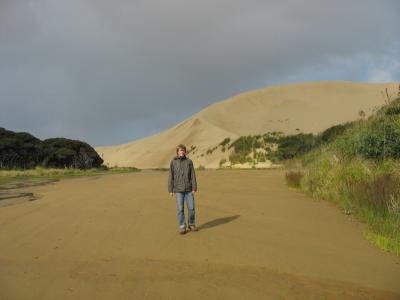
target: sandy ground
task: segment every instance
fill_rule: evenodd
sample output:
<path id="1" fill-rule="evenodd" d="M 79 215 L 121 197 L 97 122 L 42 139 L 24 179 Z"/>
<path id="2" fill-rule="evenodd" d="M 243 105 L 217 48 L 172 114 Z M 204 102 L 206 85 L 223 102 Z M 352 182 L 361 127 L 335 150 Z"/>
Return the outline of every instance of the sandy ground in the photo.
<path id="1" fill-rule="evenodd" d="M 39 199 L 0 208 L 0 300 L 35 299 L 298 299 L 400 299 L 400 259 L 375 247 L 363 238 L 364 225 L 343 214 L 330 203 L 315 200 L 286 187 L 282 170 L 209 170 L 197 172 L 199 191 L 195 196 L 198 231 L 179 236 L 175 200 L 167 192 L 167 172 L 145 171 L 138 173 L 108 175 L 99 177 L 65 179 L 49 185 L 29 188 Z"/>

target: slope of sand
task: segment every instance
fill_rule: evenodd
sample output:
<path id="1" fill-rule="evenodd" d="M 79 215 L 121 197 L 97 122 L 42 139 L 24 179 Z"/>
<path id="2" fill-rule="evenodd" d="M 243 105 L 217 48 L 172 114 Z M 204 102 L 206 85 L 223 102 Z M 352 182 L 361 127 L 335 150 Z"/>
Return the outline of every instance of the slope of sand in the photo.
<path id="1" fill-rule="evenodd" d="M 255 170 L 198 171 L 199 193 L 195 194 L 197 223 L 200 231 L 178 235 L 175 200 L 166 192 L 167 172 L 145 171 L 138 173 L 109 175 L 101 177 L 66 179 L 48 186 L 32 187 L 32 192 L 39 196 L 38 200 L 0 208 L 0 299 L 14 300 L 113 299 L 283 299 L 400 299 L 400 259 L 375 247 L 363 238 L 364 225 L 354 221 L 327 202 L 319 202 L 286 187 L 282 170 Z"/>
<path id="2" fill-rule="evenodd" d="M 285 133 L 308 132 L 317 133 L 333 125 L 357 119 L 360 110 L 364 111 L 368 117 L 374 108 L 384 103 L 383 93 L 387 87 L 390 95 L 394 97 L 398 90 L 398 84 L 392 83 L 383 84 L 359 83 L 340 81 L 327 81 L 323 82 L 281 85 L 244 93 L 223 101 L 217 102 L 209 106 L 173 127 L 154 135 L 122 145 L 113 146 L 97 147 L 96 150 L 109 166 L 133 166 L 141 168 L 155 168 L 168 167 L 171 159 L 175 154 L 175 148 L 177 144 L 182 143 L 188 147 L 195 146 L 197 150 L 188 155 L 194 162 L 195 166 L 202 165 L 209 168 L 217 168 L 221 159 L 229 157 L 230 151 L 222 152 L 220 147 L 211 154 L 206 154 L 207 150 L 217 146 L 225 137 L 230 137 L 232 141 L 242 135 L 259 134 L 275 131 L 281 131 Z"/>

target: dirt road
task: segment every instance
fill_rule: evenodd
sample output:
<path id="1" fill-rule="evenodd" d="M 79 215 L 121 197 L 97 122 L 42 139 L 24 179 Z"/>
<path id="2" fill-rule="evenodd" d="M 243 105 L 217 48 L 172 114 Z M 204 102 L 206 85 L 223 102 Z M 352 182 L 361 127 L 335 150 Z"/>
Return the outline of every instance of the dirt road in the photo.
<path id="1" fill-rule="evenodd" d="M 108 175 L 99 177 L 67 179 L 48 185 L 29 188 L 39 199 L 10 206 L 0 207 L 0 300 L 49 299 L 230 299 L 400 299 L 400 259 L 375 247 L 363 238 L 364 225 L 343 214 L 330 203 L 314 200 L 298 192 L 288 189 L 281 170 L 262 170 L 210 171 L 197 171 L 199 191 L 195 196 L 198 231 L 179 236 L 175 199 L 167 193 L 167 172 L 145 171 L 138 173 Z"/>

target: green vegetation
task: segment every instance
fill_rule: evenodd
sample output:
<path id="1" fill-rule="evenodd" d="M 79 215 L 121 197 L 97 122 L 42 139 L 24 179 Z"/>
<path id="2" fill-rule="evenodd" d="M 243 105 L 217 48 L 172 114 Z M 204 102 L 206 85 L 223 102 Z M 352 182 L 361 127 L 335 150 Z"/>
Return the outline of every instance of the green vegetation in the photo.
<path id="1" fill-rule="evenodd" d="M 342 153 L 351 157 L 356 154 L 360 154 L 367 158 L 400 158 L 400 134 L 396 117 L 399 115 L 400 107 L 396 100 L 391 105 L 377 112 L 376 117 L 368 120 L 364 120 L 365 113 L 360 112 L 361 119 L 357 121 L 333 126 L 329 128 L 317 135 L 310 133 L 301 133 L 285 135 L 281 132 L 269 132 L 262 135 L 249 136 L 243 136 L 234 141 L 229 145 L 228 149 L 233 148 L 234 151 L 230 154 L 229 159 L 233 164 L 238 163 L 255 163 L 269 160 L 275 163 L 303 155 L 314 149 L 326 144 L 335 142 L 338 148 L 343 147 Z M 356 132 L 353 128 L 357 128 Z"/>
<path id="2" fill-rule="evenodd" d="M 314 145 L 308 152 L 296 156 L 287 162 L 287 166 L 292 165 L 291 170 L 286 173 L 286 180 L 290 186 L 299 188 L 320 199 L 325 199 L 337 204 L 346 214 L 353 215 L 368 225 L 368 230 L 366 238 L 384 250 L 400 255 L 400 98 L 393 101 L 389 101 L 367 119 L 360 113 L 360 119 L 354 122 L 332 127 L 316 137 Z"/>
<path id="3" fill-rule="evenodd" d="M 227 162 L 226 158 L 222 158 L 219 163 L 219 167 L 220 167 Z"/>
<path id="4" fill-rule="evenodd" d="M 300 183 L 302 176 L 303 178 L 303 173 L 299 171 L 290 171 L 285 174 L 286 180 L 289 186 L 295 187 L 298 188 L 300 187 Z"/>
<path id="5" fill-rule="evenodd" d="M 278 148 L 276 151 L 270 151 L 268 157 L 272 161 L 278 161 L 283 160 L 290 159 L 296 156 L 301 155 L 311 150 L 314 145 L 315 145 L 316 141 L 316 137 L 312 134 L 307 134 L 299 133 L 299 134 L 283 136 L 279 137 L 276 141 Z"/>
<path id="6" fill-rule="evenodd" d="M 94 168 L 82 170 L 83 169 L 65 168 L 61 169 L 37 167 L 33 169 L 22 169 L 4 170 L 0 170 L 0 183 L 22 179 L 55 179 L 68 177 L 83 176 L 92 176 L 108 174 L 119 173 L 137 172 L 141 170 L 134 167 L 128 167 L 108 168 L 104 166 L 98 168 Z"/>
<path id="7" fill-rule="evenodd" d="M 189 149 L 187 150 L 186 154 L 189 155 L 190 153 L 194 154 L 197 150 L 195 145 L 191 145 Z"/>
<path id="8" fill-rule="evenodd" d="M 269 132 L 264 134 L 262 137 L 263 141 L 266 143 L 277 143 L 282 136 L 283 138 L 283 133 L 278 131 L 272 131 L 274 132 Z"/>
<path id="9" fill-rule="evenodd" d="M 316 145 L 320 145 L 319 144 L 332 142 L 335 138 L 343 133 L 344 133 L 345 130 L 350 127 L 352 123 L 351 122 L 347 122 L 349 123 L 336 125 L 329 128 L 322 132 L 316 139 Z"/>
<path id="10" fill-rule="evenodd" d="M 270 160 L 274 162 L 292 158 L 298 155 L 303 154 L 311 150 L 317 142 L 319 138 L 311 134 L 306 134 L 302 133 L 291 135 L 285 135 L 281 132 L 269 132 L 262 135 L 249 135 L 240 137 L 229 145 L 228 149 L 233 148 L 233 150 L 229 157 L 229 159 L 232 164 L 241 163 L 249 163 L 254 164 L 258 162 L 265 162 L 266 160 Z"/>
<path id="11" fill-rule="evenodd" d="M 13 132 L 0 127 L 0 183 L 22 179 L 54 179 L 77 176 L 90 176 L 115 173 L 135 172 L 140 170 L 134 167 L 122 168 L 112 168 L 102 165 L 103 161 L 91 146 L 81 141 L 62 138 L 55 138 L 47 139 L 42 141 L 28 133 L 22 132 Z"/>
<path id="12" fill-rule="evenodd" d="M 229 137 L 225 138 L 221 143 L 220 141 L 219 146 L 222 146 L 221 151 L 224 152 L 226 151 L 226 146 L 229 145 L 230 141 L 230 138 Z"/>
<path id="13" fill-rule="evenodd" d="M 207 150 L 206 153 L 206 155 L 214 153 L 212 152 L 214 151 L 219 147 L 217 146 L 216 146 L 212 148 Z"/>
<path id="14" fill-rule="evenodd" d="M 226 151 L 226 147 L 229 143 L 230 142 L 230 138 L 228 137 L 226 138 L 221 142 L 217 145 L 212 148 L 207 149 L 206 154 L 207 155 L 212 154 L 220 145 L 221 147 L 221 151 L 224 152 Z M 200 155 L 203 156 L 204 156 L 204 154 Z"/>
<path id="15" fill-rule="evenodd" d="M 253 136 L 249 135 L 240 137 L 233 142 L 229 145 L 228 149 L 233 148 L 233 152 L 229 155 L 229 159 L 232 164 L 240 163 L 242 164 L 247 162 L 252 163 L 254 162 L 254 158 L 248 155 L 256 156 L 256 149 L 262 147 L 262 141 L 260 140 L 260 136 Z"/>
<path id="16" fill-rule="evenodd" d="M 230 140 L 230 138 L 228 137 L 226 138 L 221 142 L 218 144 L 224 147 L 228 144 L 229 144 Z"/>
<path id="17" fill-rule="evenodd" d="M 59 168 L 71 168 L 84 169 L 97 168 L 101 166 L 103 161 L 94 149 L 87 143 L 77 140 L 73 140 L 62 138 L 53 138 L 42 141 L 28 133 L 24 132 L 13 132 L 0 127 L 0 169 L 31 169 L 36 167 Z"/>

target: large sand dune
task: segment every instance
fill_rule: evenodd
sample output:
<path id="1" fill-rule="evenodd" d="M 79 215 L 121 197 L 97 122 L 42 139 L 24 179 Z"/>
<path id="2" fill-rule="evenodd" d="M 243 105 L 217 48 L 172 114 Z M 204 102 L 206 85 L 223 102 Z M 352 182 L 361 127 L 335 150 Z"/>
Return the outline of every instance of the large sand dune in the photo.
<path id="1" fill-rule="evenodd" d="M 363 238 L 364 225 L 343 214 L 329 203 L 316 201 L 298 192 L 289 190 L 286 186 L 282 170 L 208 170 L 197 172 L 199 191 L 195 196 L 198 231 L 179 236 L 175 199 L 167 193 L 167 172 L 145 171 L 138 173 L 108 175 L 97 178 L 66 179 L 51 185 L 29 188 L 41 199 L 0 208 L 0 299 L 11 300 L 117 299 L 121 300 L 164 299 L 253 299 L 374 299 L 391 300 L 400 299 L 400 261 L 398 257 L 378 249 Z"/>
<path id="2" fill-rule="evenodd" d="M 113 146 L 97 147 L 96 150 L 109 166 L 133 166 L 141 168 L 153 168 L 168 167 L 171 159 L 175 154 L 175 148 L 177 144 L 182 143 L 188 146 L 196 146 L 195 150 L 189 156 L 194 162 L 196 166 L 202 165 L 209 168 L 217 168 L 222 158 L 227 158 L 230 151 L 223 152 L 218 149 L 211 154 L 206 154 L 207 150 L 217 146 L 224 138 L 229 137 L 233 140 L 243 135 L 258 134 L 275 131 L 281 131 L 285 133 L 307 132 L 317 133 L 331 126 L 358 118 L 358 113 L 362 110 L 368 115 L 372 113 L 374 108 L 383 104 L 384 100 L 383 92 L 388 88 L 389 94 L 394 97 L 398 89 L 398 84 L 392 83 L 383 84 L 359 83 L 340 81 L 327 81 L 325 82 L 294 84 L 270 87 L 263 89 L 243 93 L 223 101 L 217 102 L 209 106 L 173 127 L 157 134 L 122 145 Z"/>

